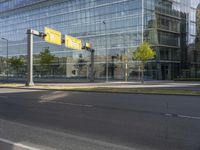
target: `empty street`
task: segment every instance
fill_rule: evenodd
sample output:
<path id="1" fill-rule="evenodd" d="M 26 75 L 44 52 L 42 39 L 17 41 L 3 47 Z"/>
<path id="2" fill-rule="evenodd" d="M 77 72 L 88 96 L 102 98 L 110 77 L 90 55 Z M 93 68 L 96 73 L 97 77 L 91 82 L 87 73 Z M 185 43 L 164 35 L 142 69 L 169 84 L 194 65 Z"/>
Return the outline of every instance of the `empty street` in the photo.
<path id="1" fill-rule="evenodd" d="M 66 150 L 71 149 L 121 149 L 161 150 L 168 149 L 179 150 L 199 150 L 200 146 L 200 96 L 178 96 L 156 95 L 126 94 L 77 92 L 38 90 L 12 89 L 0 88 L 0 139 L 3 139 L 40 149 L 62 149 Z"/>

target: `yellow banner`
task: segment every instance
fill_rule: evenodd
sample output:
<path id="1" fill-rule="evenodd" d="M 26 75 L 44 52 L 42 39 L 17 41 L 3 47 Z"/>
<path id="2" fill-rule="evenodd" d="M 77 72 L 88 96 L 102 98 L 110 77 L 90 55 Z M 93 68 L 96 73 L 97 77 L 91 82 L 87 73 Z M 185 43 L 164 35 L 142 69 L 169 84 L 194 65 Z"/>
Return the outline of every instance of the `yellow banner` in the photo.
<path id="1" fill-rule="evenodd" d="M 89 43 L 86 43 L 86 48 L 91 49 L 92 47 L 93 46 Z"/>
<path id="2" fill-rule="evenodd" d="M 44 39 L 45 41 L 53 44 L 61 45 L 62 43 L 61 32 L 55 30 L 47 27 L 45 27 L 44 30 L 45 35 L 46 35 Z"/>
<path id="3" fill-rule="evenodd" d="M 66 35 L 65 36 L 65 45 L 68 49 L 69 48 L 77 50 L 81 50 L 82 48 L 82 41 L 76 38 Z"/>

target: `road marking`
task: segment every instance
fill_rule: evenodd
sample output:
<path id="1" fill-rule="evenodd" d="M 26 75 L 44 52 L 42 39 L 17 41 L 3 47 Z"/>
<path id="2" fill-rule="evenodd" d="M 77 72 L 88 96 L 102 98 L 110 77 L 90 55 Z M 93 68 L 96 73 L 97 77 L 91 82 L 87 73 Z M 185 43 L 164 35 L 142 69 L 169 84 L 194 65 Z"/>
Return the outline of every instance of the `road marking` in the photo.
<path id="1" fill-rule="evenodd" d="M 200 120 L 200 117 L 194 116 L 190 116 L 178 114 L 166 113 L 167 114 L 163 114 L 168 117 L 173 117 L 184 118 L 191 119 Z"/>
<path id="2" fill-rule="evenodd" d="M 92 139 L 82 136 L 74 135 L 64 132 L 60 132 L 53 130 L 37 127 L 28 125 L 21 123 L 5 120 L 0 118 L 0 123 L 5 127 L 7 123 L 16 127 L 16 126 L 21 127 L 25 130 L 31 130 L 36 132 L 34 133 L 42 133 L 40 134 L 45 135 L 46 132 L 48 136 L 50 134 L 51 134 L 55 136 L 55 137 L 59 135 L 59 136 L 63 136 L 63 138 L 65 138 L 69 139 L 86 143 L 88 147 L 88 144 L 94 144 L 98 147 L 107 147 L 111 149 L 117 149 L 132 150 L 136 150 L 136 149 L 121 145 L 116 144 L 103 141 L 94 139 Z M 27 150 L 40 150 L 42 149 L 31 148 Z M 18 144 L 4 139 L 3 140 L 3 141 L 7 141 L 15 144 Z M 24 145 L 22 146 L 29 147 L 25 145 Z M 1 142 L 1 137 L 0 140 Z"/>
<path id="3" fill-rule="evenodd" d="M 8 96 L 0 96 L 0 98 L 3 98 L 8 99 Z"/>
<path id="4" fill-rule="evenodd" d="M 27 150 L 39 150 L 39 149 L 32 147 L 22 144 L 13 142 L 12 141 L 0 138 L 0 142 L 1 141 L 5 143 L 10 144 L 17 147 L 23 148 Z"/>
<path id="5" fill-rule="evenodd" d="M 72 103 L 58 102 L 54 102 L 52 101 L 48 103 L 62 104 L 65 105 L 77 106 L 82 107 L 90 107 L 90 108 L 95 106 L 91 105 L 79 104 Z"/>
<path id="6" fill-rule="evenodd" d="M 178 115 L 178 117 L 183 118 L 193 119 L 200 120 L 200 117 L 192 116 L 180 115 Z"/>
<path id="7" fill-rule="evenodd" d="M 165 116 L 172 117 L 172 114 L 166 113 L 168 114 L 164 114 Z"/>
<path id="8" fill-rule="evenodd" d="M 56 99 L 60 99 L 68 96 L 70 94 L 67 92 L 59 91 L 55 91 L 50 93 L 49 93 L 41 96 L 40 98 L 40 100 L 41 98 L 40 103 L 43 103 L 58 100 Z"/>

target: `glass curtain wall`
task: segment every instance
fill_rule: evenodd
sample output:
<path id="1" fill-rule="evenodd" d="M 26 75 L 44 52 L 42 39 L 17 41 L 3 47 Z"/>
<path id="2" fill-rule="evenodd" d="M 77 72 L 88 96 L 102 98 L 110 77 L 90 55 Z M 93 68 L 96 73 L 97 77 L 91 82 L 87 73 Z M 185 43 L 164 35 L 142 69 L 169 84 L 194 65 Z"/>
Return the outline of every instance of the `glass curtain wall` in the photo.
<path id="1" fill-rule="evenodd" d="M 26 35 L 26 30 L 30 28 L 41 31 L 47 26 L 69 35 L 79 38 L 85 42 L 91 42 L 95 50 L 95 78 L 101 80 L 105 80 L 106 76 L 106 50 L 108 55 L 108 70 L 109 80 L 124 80 L 126 70 L 130 79 L 138 79 L 139 75 L 139 62 L 132 61 L 132 53 L 143 39 L 150 42 L 157 53 L 156 59 L 148 62 L 145 69 L 145 75 L 146 79 L 170 80 L 182 76 L 198 77 L 199 73 L 200 54 L 198 46 L 199 40 L 199 33 L 198 29 L 199 23 L 199 8 L 200 0 L 105 0 L 9 0 L 7 1 L 0 1 L 0 37 L 8 39 L 9 43 L 8 48 L 8 55 L 9 61 L 7 61 L 7 44 L 5 40 L 0 39 L 0 76 L 5 78 L 8 69 L 9 78 L 24 78 L 26 70 L 26 46 L 27 42 Z M 80 52 L 66 48 L 63 46 L 58 46 L 46 43 L 40 38 L 34 37 L 34 78 L 53 78 L 88 79 L 89 74 L 90 54 L 84 50 Z M 53 56 L 50 63 L 41 63 L 42 55 L 45 50 L 47 51 L 47 56 Z M 128 70 L 125 69 L 126 63 L 128 64 Z"/>
<path id="2" fill-rule="evenodd" d="M 141 0 L 47 0 L 30 0 L 26 1 L 18 0 L 0 1 L 0 37 L 3 37 L 9 40 L 9 53 L 8 57 L 15 60 L 19 59 L 24 62 L 18 66 L 19 70 L 10 60 L 9 62 L 9 77 L 24 77 L 26 65 L 26 29 L 31 28 L 39 31 L 43 31 L 44 27 L 47 26 L 69 35 L 79 38 L 85 42 L 91 42 L 95 50 L 95 78 L 105 80 L 106 72 L 106 50 L 108 53 L 108 74 L 110 80 L 123 80 L 125 72 L 125 56 L 127 56 L 129 60 L 129 74 L 130 78 L 133 78 L 134 72 L 134 66 L 132 62 L 132 51 L 142 42 L 142 5 Z M 34 37 L 34 78 L 70 78 L 87 79 L 89 75 L 89 53 L 85 51 L 80 52 L 66 48 L 63 46 L 58 46 L 46 43 L 42 40 L 40 38 Z M 5 75 L 6 48 L 5 41 L 0 40 L 0 56 L 1 66 L 0 71 L 1 77 Z M 47 49 L 54 57 L 50 64 L 41 64 L 41 52 Z"/>
<path id="3" fill-rule="evenodd" d="M 189 75 L 191 71 L 191 67 L 190 65 L 194 59 L 190 59 L 190 53 L 195 53 L 193 52 L 199 53 L 194 49 L 194 44 L 196 36 L 196 10 L 200 0 L 145 0 L 144 9 L 145 7 L 144 14 L 144 28 L 145 30 L 144 35 L 144 39 L 148 41 L 152 44 L 154 48 L 157 52 L 157 56 L 154 64 L 153 62 L 151 67 L 156 69 L 151 71 L 152 73 L 147 70 L 150 74 L 154 74 L 154 78 L 159 79 L 166 80 L 170 80 L 184 75 L 186 71 Z M 197 57 L 199 55 L 193 55 Z"/>

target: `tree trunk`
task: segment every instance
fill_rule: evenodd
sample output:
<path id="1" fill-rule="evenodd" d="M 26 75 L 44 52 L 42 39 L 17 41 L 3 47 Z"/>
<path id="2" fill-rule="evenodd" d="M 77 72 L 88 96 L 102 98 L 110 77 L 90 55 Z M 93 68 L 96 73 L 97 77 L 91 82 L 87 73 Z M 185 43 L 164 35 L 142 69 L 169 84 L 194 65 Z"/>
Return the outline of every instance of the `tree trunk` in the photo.
<path id="1" fill-rule="evenodd" d="M 19 68 L 17 66 L 16 71 L 17 75 L 17 79 L 19 76 L 18 72 L 19 74 Z"/>
<path id="2" fill-rule="evenodd" d="M 142 63 L 141 66 L 141 84 L 144 84 L 144 63 Z"/>

